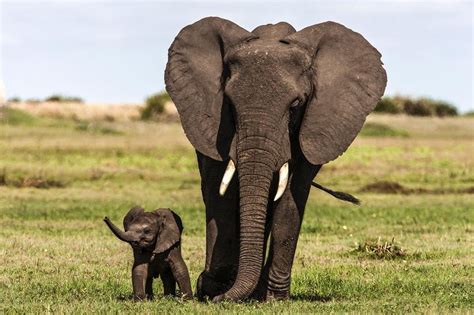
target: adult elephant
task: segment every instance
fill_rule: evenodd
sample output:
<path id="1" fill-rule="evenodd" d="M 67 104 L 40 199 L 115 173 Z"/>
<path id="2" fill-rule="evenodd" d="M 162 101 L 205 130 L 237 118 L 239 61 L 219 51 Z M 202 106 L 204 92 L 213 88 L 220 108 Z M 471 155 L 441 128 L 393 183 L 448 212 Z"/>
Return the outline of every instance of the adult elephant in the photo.
<path id="1" fill-rule="evenodd" d="M 287 23 L 263 25 L 250 32 L 227 20 L 215 17 L 208 17 L 182 29 L 171 45 L 165 75 L 166 88 L 177 107 L 185 133 L 197 152 L 199 168 L 202 179 L 202 192 L 206 210 L 206 258 L 205 269 L 198 279 L 197 296 L 210 296 L 214 301 L 227 300 L 238 301 L 249 297 L 285 299 L 289 297 L 291 270 L 303 215 L 312 180 L 323 164 L 335 159 L 345 151 L 361 129 L 366 117 L 383 94 L 386 83 L 386 75 L 380 60 L 381 54 L 359 34 L 337 23 L 329 22 L 314 25 L 297 32 Z M 266 261 L 265 256 L 269 234 L 270 244 Z"/>

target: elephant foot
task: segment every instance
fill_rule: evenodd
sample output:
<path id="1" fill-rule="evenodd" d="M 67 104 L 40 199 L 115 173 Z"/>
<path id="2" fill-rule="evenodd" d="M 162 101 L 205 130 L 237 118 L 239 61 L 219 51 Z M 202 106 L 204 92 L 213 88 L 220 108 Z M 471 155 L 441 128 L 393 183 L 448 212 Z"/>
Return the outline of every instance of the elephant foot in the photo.
<path id="1" fill-rule="evenodd" d="M 288 290 L 282 291 L 277 291 L 267 290 L 263 292 L 258 291 L 256 291 L 251 295 L 250 299 L 253 299 L 261 302 L 272 301 L 280 301 L 289 300 L 290 296 L 290 292 Z M 222 295 L 215 296 L 212 300 L 212 302 L 216 303 L 217 302 L 229 301 L 233 302 L 237 302 L 240 300 L 233 299 L 229 297 L 225 294 L 220 294 Z"/>
<path id="2" fill-rule="evenodd" d="M 250 298 L 261 302 L 280 300 L 288 300 L 290 297 L 290 293 L 288 290 L 280 291 L 275 291 L 267 289 L 262 289 L 264 290 L 257 290 L 252 294 Z"/>
<path id="3" fill-rule="evenodd" d="M 244 301 L 244 300 L 229 296 L 230 295 L 225 294 L 221 294 L 213 298 L 212 301 L 214 303 L 227 301 L 225 302 L 240 302 Z"/>
<path id="4" fill-rule="evenodd" d="M 229 290 L 232 285 L 232 281 L 227 280 L 225 281 L 219 281 L 214 277 L 212 277 L 209 273 L 204 271 L 200 275 L 197 281 L 196 296 L 199 300 L 203 300 L 207 297 L 214 300 L 214 298 L 218 296 L 223 294 L 225 292 Z"/>
<path id="5" fill-rule="evenodd" d="M 275 268 L 270 270 L 266 287 L 266 300 L 270 301 L 271 300 L 288 300 L 290 297 L 291 274 L 280 270 Z"/>
<path id="6" fill-rule="evenodd" d="M 290 294 L 289 290 L 275 291 L 271 290 L 267 290 L 266 295 L 266 301 L 276 301 L 289 300 L 290 296 Z"/>
<path id="7" fill-rule="evenodd" d="M 261 277 L 257 286 L 255 290 L 250 297 L 251 299 L 263 302 L 267 301 L 276 300 L 288 300 L 290 296 L 290 282 L 289 277 L 284 277 L 278 280 L 277 279 L 269 280 L 269 273 L 266 268 L 262 273 Z"/>
<path id="8" fill-rule="evenodd" d="M 213 303 L 223 302 L 224 301 L 228 301 L 228 298 L 224 295 L 226 294 L 220 294 L 222 295 L 215 296 L 212 300 Z"/>

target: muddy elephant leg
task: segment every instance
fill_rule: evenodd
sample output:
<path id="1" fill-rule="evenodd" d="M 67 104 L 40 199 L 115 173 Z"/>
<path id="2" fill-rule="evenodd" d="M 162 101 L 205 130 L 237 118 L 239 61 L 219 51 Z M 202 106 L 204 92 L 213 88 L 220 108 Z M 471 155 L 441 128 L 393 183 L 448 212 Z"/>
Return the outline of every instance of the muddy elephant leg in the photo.
<path id="1" fill-rule="evenodd" d="M 171 249 L 168 257 L 170 266 L 171 272 L 180 289 L 181 293 L 185 299 L 189 299 L 193 297 L 190 281 L 189 273 L 186 265 L 182 257 L 180 247 L 178 246 L 172 249 Z"/>
<path id="2" fill-rule="evenodd" d="M 197 153 L 199 168 L 201 176 L 201 186 L 203 198 L 206 209 L 206 259 L 204 271 L 200 275 L 197 282 L 196 294 L 198 298 L 202 299 L 206 296 L 212 298 L 227 291 L 232 285 L 234 281 L 237 268 L 239 254 L 238 221 L 238 200 L 236 175 L 231 182 L 224 196 L 219 196 L 219 188 L 224 173 L 227 166 L 227 162 L 219 162 Z"/>
<path id="3" fill-rule="evenodd" d="M 170 295 L 175 297 L 176 293 L 176 281 L 170 269 L 168 269 L 160 274 L 160 277 L 162 281 L 163 285 L 164 292 L 162 293 L 166 296 Z"/>
<path id="4" fill-rule="evenodd" d="M 298 239 L 305 207 L 311 186 L 311 182 L 321 167 L 311 165 L 302 157 L 298 162 L 294 164 L 294 170 L 290 179 L 289 184 L 280 201 L 275 204 L 272 223 L 269 254 L 265 268 L 264 273 L 267 279 L 267 292 L 263 299 L 288 299 L 290 294 L 291 272 Z"/>

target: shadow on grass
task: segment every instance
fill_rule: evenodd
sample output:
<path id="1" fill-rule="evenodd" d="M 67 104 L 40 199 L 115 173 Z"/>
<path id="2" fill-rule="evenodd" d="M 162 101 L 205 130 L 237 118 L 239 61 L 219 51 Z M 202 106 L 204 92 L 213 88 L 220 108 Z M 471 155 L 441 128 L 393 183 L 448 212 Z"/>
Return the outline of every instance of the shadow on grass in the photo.
<path id="1" fill-rule="evenodd" d="M 323 303 L 332 301 L 334 298 L 330 296 L 313 295 L 305 293 L 298 293 L 300 294 L 291 295 L 289 301 L 295 301 L 318 302 L 323 302 Z M 116 301 L 125 302 L 140 302 L 133 299 L 133 294 L 121 294 L 116 297 Z M 162 299 L 179 300 L 179 298 L 170 296 L 155 295 L 152 299 L 147 299 L 144 301 L 150 301 Z M 193 296 L 192 302 L 193 301 L 206 304 L 210 303 L 214 304 L 208 299 L 203 299 L 201 300 Z M 266 303 L 263 301 L 259 302 L 255 300 L 250 300 L 245 303 Z"/>

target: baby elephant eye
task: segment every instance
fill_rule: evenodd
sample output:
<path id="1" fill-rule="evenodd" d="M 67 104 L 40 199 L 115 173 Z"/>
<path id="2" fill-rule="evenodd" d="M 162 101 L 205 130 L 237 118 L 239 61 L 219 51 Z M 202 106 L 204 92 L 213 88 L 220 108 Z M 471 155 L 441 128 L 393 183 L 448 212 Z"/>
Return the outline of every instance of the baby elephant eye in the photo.
<path id="1" fill-rule="evenodd" d="M 144 233 L 146 234 L 150 234 L 151 230 L 149 229 L 144 229 Z"/>

